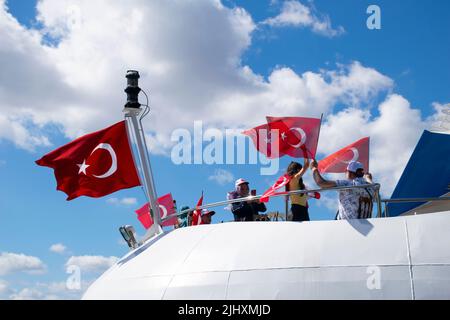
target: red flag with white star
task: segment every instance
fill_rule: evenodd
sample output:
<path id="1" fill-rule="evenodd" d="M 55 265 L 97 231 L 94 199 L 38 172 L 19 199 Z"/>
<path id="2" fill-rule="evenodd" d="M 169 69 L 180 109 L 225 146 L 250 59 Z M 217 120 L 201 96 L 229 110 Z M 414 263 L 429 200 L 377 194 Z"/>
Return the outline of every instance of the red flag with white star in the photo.
<path id="1" fill-rule="evenodd" d="M 249 136 L 252 140 L 254 144 L 256 149 L 270 159 L 275 158 L 281 157 L 285 155 L 285 147 L 282 141 L 281 132 L 286 132 L 290 129 L 281 121 L 276 121 L 269 124 L 264 124 L 251 129 L 246 130 L 241 133 Z"/>
<path id="2" fill-rule="evenodd" d="M 271 129 L 278 129 L 280 136 L 280 153 L 290 155 L 291 157 L 315 159 L 321 123 L 321 118 L 291 117 L 273 117 L 267 116 L 266 118 Z"/>
<path id="3" fill-rule="evenodd" d="M 365 137 L 345 147 L 323 159 L 319 161 L 318 166 L 319 171 L 323 173 L 342 173 L 346 172 L 347 167 L 350 161 L 358 161 L 362 163 L 366 172 L 369 172 L 369 144 L 370 142 L 369 137 Z"/>
<path id="4" fill-rule="evenodd" d="M 53 168 L 57 184 L 57 190 L 65 192 L 68 196 L 67 200 L 71 200 L 80 196 L 101 197 L 122 189 L 129 188 L 141 185 L 134 163 L 128 139 L 125 121 L 121 121 L 109 127 L 99 131 L 85 135 L 47 154 L 35 162 L 39 165 Z"/>

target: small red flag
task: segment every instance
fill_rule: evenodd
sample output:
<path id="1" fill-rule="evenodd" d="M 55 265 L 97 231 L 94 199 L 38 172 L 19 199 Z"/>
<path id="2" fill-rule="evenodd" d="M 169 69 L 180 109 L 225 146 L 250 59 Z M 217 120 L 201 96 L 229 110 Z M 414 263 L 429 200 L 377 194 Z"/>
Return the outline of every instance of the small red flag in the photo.
<path id="1" fill-rule="evenodd" d="M 170 193 L 158 198 L 159 209 L 161 220 L 171 214 L 176 213 L 173 200 L 171 193 Z M 150 228 L 153 224 L 153 220 L 150 214 L 150 207 L 149 202 L 136 211 L 139 220 L 146 229 Z M 175 225 L 177 220 L 175 216 L 162 223 L 162 226 L 168 226 Z"/>
<path id="2" fill-rule="evenodd" d="M 65 192 L 68 196 L 67 200 L 71 200 L 80 196 L 101 197 L 122 189 L 138 186 L 141 184 L 135 167 L 128 139 L 125 121 L 121 121 L 107 128 L 81 137 L 49 153 L 35 162 L 39 165 L 53 168 L 57 184 L 57 189 Z"/>
<path id="3" fill-rule="evenodd" d="M 318 166 L 319 171 L 323 173 L 327 172 L 330 173 L 341 173 L 346 172 L 346 169 L 349 162 L 354 161 L 358 161 L 362 163 L 366 172 L 370 171 L 369 170 L 369 137 L 365 137 L 351 144 L 332 154 L 324 159 L 319 161 Z"/>
<path id="4" fill-rule="evenodd" d="M 260 201 L 265 203 L 269 201 L 269 197 L 274 194 L 275 194 L 276 190 L 277 190 L 283 187 L 289 183 L 292 177 L 287 174 L 284 175 L 278 178 L 278 180 L 267 190 L 264 193 L 260 199 Z"/>
<path id="5" fill-rule="evenodd" d="M 192 217 L 192 225 L 198 225 L 202 224 L 201 214 L 201 210 L 197 209 L 198 210 L 194 210 Z M 197 203 L 196 208 L 200 207 L 202 205 L 203 201 L 203 191 L 202 194 L 200 198 Z"/>
<path id="6" fill-rule="evenodd" d="M 273 117 L 267 116 L 266 118 L 271 129 L 278 129 L 280 134 L 279 144 L 280 146 L 280 153 L 290 155 L 291 157 L 302 158 L 306 158 L 315 159 L 321 122 L 321 118 L 291 117 Z"/>

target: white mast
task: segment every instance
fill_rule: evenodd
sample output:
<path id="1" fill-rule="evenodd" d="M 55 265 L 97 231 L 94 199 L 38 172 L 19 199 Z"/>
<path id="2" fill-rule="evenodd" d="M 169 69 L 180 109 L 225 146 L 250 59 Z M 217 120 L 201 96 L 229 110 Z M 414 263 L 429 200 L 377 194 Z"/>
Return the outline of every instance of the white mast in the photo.
<path id="1" fill-rule="evenodd" d="M 128 118 L 132 121 L 127 121 L 127 124 L 131 126 L 137 146 L 138 154 L 142 170 L 142 175 L 141 182 L 143 183 L 144 189 L 150 205 L 153 224 L 144 237 L 143 242 L 154 235 L 162 233 L 161 222 L 159 211 L 159 205 L 157 199 L 157 195 L 153 178 L 150 161 L 146 144 L 145 143 L 144 132 L 141 124 L 138 118 L 142 112 L 141 105 L 138 101 L 138 95 L 141 90 L 138 85 L 138 80 L 140 77 L 139 72 L 134 70 L 128 70 L 126 75 L 127 81 L 127 87 L 125 91 L 127 94 L 127 102 L 123 111 L 125 112 L 125 118 Z"/>

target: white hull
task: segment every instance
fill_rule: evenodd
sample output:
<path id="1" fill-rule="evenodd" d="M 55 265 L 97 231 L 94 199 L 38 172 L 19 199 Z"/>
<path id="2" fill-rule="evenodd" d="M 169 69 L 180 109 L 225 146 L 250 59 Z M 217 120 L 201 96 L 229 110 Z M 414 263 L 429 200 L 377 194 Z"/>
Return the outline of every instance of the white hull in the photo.
<path id="1" fill-rule="evenodd" d="M 95 281 L 84 295 L 84 299 L 336 299 L 450 299 L 450 211 L 438 213 L 390 218 L 343 221 L 316 221 L 304 223 L 286 222 L 249 222 L 216 224 L 177 229 L 127 255 Z"/>

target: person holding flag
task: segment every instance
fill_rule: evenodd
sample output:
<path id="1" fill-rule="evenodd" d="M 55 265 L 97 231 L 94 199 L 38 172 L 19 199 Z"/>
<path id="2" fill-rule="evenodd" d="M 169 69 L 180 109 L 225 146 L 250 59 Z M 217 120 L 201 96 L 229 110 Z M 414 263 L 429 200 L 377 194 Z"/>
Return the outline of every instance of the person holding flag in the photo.
<path id="1" fill-rule="evenodd" d="M 305 190 L 306 188 L 303 182 L 302 176 L 304 175 L 307 170 L 309 166 L 309 159 L 304 157 L 304 163 L 303 167 L 300 163 L 292 161 L 289 165 L 287 169 L 286 174 L 290 177 L 290 181 L 285 187 L 287 191 L 301 190 Z M 308 221 L 310 220 L 308 212 L 307 201 L 307 193 L 302 193 L 300 194 L 290 194 L 291 206 L 291 210 L 293 217 L 293 221 Z"/>
<path id="2" fill-rule="evenodd" d="M 364 168 L 361 162 L 356 161 L 352 161 L 347 165 L 346 172 L 346 180 L 339 180 L 333 181 L 324 179 L 319 172 L 318 163 L 314 159 L 310 165 L 313 175 L 313 177 L 318 186 L 322 188 L 329 188 L 339 186 L 353 186 L 371 184 L 373 183 L 372 176 L 370 173 L 364 174 Z M 349 219 L 358 219 L 359 217 L 360 197 L 370 198 L 372 202 L 374 191 L 369 187 L 363 189 L 359 188 L 339 190 L 339 209 L 336 216 L 336 220 Z"/>

